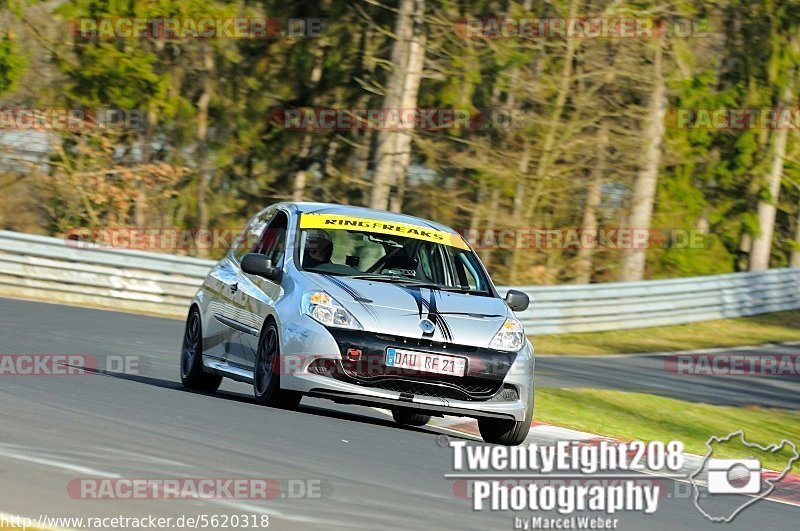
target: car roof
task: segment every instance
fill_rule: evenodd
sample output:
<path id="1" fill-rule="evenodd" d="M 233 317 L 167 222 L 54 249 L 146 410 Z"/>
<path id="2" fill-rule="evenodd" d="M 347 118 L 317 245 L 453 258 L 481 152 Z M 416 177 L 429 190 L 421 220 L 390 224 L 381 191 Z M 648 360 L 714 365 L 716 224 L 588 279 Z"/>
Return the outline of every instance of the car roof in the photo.
<path id="1" fill-rule="evenodd" d="M 447 232 L 455 233 L 455 230 L 447 226 L 428 220 L 408 215 L 363 207 L 316 202 L 288 202 L 280 204 L 292 208 L 297 213 L 307 213 L 341 215 L 347 215 L 366 218 L 425 226 L 434 229 Z"/>

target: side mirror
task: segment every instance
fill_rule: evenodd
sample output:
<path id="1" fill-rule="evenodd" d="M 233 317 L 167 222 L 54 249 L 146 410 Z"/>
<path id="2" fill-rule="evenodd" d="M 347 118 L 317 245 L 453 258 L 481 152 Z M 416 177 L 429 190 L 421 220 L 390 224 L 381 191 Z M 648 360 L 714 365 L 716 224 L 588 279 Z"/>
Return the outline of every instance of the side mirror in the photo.
<path id="1" fill-rule="evenodd" d="M 241 269 L 246 273 L 263 277 L 274 282 L 278 282 L 280 278 L 280 269 L 273 266 L 271 261 L 264 255 L 256 253 L 250 253 L 243 256 L 241 263 Z"/>
<path id="2" fill-rule="evenodd" d="M 529 297 L 526 293 L 512 289 L 507 292 L 505 299 L 506 303 L 513 311 L 518 312 L 524 311 L 528 308 L 530 301 Z"/>

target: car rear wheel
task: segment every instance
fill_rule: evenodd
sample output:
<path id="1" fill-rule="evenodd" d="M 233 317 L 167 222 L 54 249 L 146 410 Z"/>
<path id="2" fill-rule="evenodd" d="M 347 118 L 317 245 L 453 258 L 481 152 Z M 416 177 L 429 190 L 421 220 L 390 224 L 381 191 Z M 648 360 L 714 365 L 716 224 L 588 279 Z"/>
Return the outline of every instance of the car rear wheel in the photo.
<path id="1" fill-rule="evenodd" d="M 490 418 L 482 418 L 478 419 L 478 425 L 481 436 L 485 442 L 513 446 L 521 444 L 526 438 L 530 430 L 532 415 L 532 407 L 530 407 L 523 421 L 519 421 Z"/>
<path id="2" fill-rule="evenodd" d="M 280 389 L 280 346 L 277 328 L 274 322 L 270 322 L 263 331 L 259 341 L 259 346 L 256 357 L 254 371 L 254 394 L 257 403 L 261 405 L 286 408 L 296 408 L 302 397 L 302 393 Z"/>
<path id="3" fill-rule="evenodd" d="M 418 427 L 426 425 L 430 421 L 431 417 L 430 415 L 419 414 L 407 409 L 392 409 L 392 415 L 395 421 L 399 424 Z"/>
<path id="4" fill-rule="evenodd" d="M 192 308 L 187 319 L 181 354 L 181 380 L 184 387 L 195 390 L 213 392 L 217 390 L 222 380 L 221 376 L 208 373 L 203 370 L 202 359 L 203 352 L 202 341 L 202 326 L 199 312 L 196 308 Z"/>

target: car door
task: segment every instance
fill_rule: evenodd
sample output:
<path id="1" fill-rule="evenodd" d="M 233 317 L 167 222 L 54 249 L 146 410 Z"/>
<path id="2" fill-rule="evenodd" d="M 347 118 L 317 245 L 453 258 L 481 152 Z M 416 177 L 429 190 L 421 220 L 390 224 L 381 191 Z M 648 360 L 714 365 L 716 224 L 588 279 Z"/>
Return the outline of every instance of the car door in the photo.
<path id="1" fill-rule="evenodd" d="M 237 316 L 234 299 L 240 287 L 241 275 L 239 264 L 241 257 L 253 250 L 260 239 L 268 220 L 274 215 L 275 208 L 261 212 L 252 218 L 230 251 L 213 270 L 209 278 L 213 278 L 215 298 L 209 306 L 211 317 L 218 331 L 213 338 L 209 337 L 207 341 L 207 354 L 219 359 L 234 363 L 243 358 L 243 330 L 248 330 L 240 322 Z"/>
<path id="2" fill-rule="evenodd" d="M 211 271 L 204 282 L 204 286 L 208 294 L 208 302 L 203 327 L 203 335 L 204 355 L 219 360 L 226 360 L 231 349 L 231 344 L 239 340 L 235 337 L 238 332 L 226 323 L 225 315 L 230 311 L 226 308 L 231 304 L 231 287 L 235 282 L 235 272 L 234 267 L 229 258 L 225 256 Z"/>
<path id="3" fill-rule="evenodd" d="M 280 284 L 261 277 L 247 274 L 242 271 L 239 262 L 236 263 L 237 289 L 231 296 L 231 319 L 235 321 L 240 333 L 238 349 L 229 356 L 229 363 L 249 370 L 253 368 L 260 330 L 267 312 L 267 307 L 273 305 L 282 292 Z M 269 258 L 275 267 L 282 269 L 286 246 L 289 217 L 285 211 L 278 210 L 273 215 L 251 252 L 263 254 Z"/>

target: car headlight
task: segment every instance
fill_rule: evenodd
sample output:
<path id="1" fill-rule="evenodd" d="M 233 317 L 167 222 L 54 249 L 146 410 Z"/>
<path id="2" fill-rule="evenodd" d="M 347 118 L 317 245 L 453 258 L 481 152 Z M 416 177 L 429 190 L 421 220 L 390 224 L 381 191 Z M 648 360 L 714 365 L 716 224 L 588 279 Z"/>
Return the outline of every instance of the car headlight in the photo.
<path id="1" fill-rule="evenodd" d="M 328 294 L 322 291 L 313 291 L 304 293 L 301 305 L 301 311 L 325 326 L 354 329 L 362 329 L 361 325 L 356 318 L 339 303 Z"/>
<path id="2" fill-rule="evenodd" d="M 495 335 L 490 344 L 489 348 L 505 351 L 514 352 L 519 350 L 524 345 L 525 339 L 524 331 L 521 323 L 517 320 L 509 317 L 503 324 L 499 331 Z"/>

